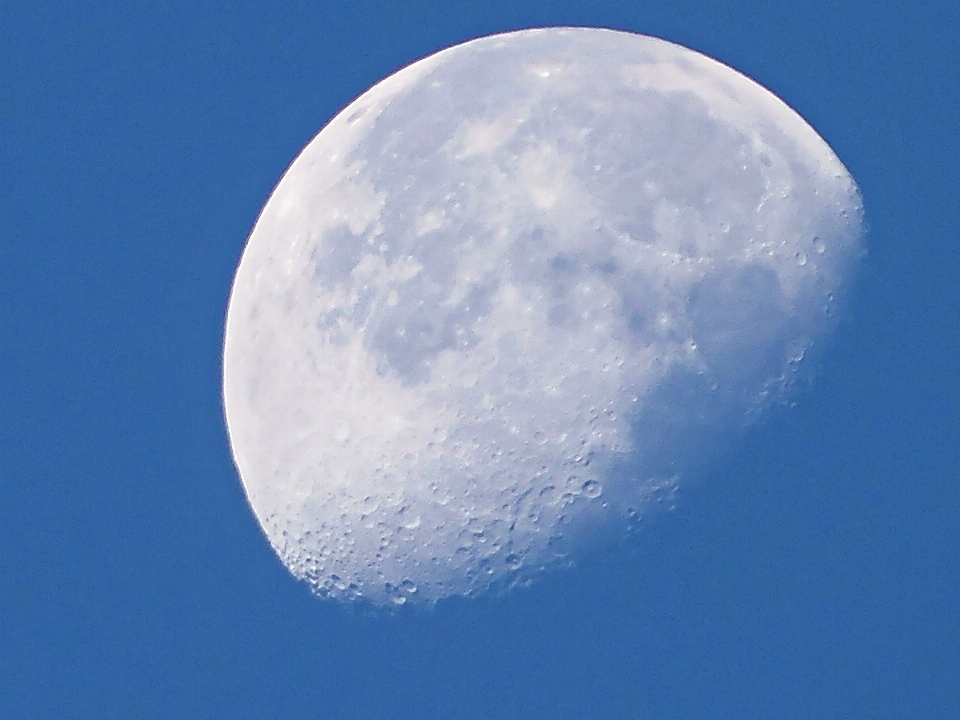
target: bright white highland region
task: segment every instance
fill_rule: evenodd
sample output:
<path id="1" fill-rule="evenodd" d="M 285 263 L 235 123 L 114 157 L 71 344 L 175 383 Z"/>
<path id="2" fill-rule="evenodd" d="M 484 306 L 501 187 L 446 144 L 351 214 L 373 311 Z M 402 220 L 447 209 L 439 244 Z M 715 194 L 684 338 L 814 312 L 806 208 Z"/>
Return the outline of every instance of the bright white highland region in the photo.
<path id="1" fill-rule="evenodd" d="M 407 67 L 358 98 L 317 135 L 282 178 L 254 228 L 237 272 L 228 313 L 224 355 L 224 400 L 234 456 L 252 508 L 285 566 L 320 595 L 389 604 L 474 594 L 528 582 L 546 568 L 567 564 L 601 536 L 624 529 L 650 502 L 789 389 L 809 348 L 831 327 L 834 307 L 859 253 L 862 211 L 857 187 L 831 150 L 799 116 L 766 90 L 724 65 L 663 40 L 606 30 L 546 28 L 484 38 L 451 48 Z"/>

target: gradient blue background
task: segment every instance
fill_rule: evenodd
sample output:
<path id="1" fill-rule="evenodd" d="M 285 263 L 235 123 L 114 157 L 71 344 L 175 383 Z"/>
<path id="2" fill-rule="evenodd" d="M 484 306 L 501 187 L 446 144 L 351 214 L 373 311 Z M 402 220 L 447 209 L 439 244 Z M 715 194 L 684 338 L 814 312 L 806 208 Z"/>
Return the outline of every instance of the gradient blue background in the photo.
<path id="1" fill-rule="evenodd" d="M 194 2 L 9 2 L 0 5 L 0 694 L 1 718 L 573 718 L 944 718 L 960 716 L 960 304 L 960 5 L 955 1 L 881 2 L 710 0 L 664 2 L 433 0 L 340 3 Z M 303 145 L 343 106 L 379 79 L 434 50 L 496 31 L 556 24 L 604 26 L 661 36 L 722 60 L 767 86 L 802 114 L 832 146 L 862 187 L 871 232 L 858 288 L 812 388 L 793 410 L 755 428 L 633 544 L 508 598 L 444 602 L 433 610 L 372 617 L 315 599 L 276 560 L 247 505 L 229 453 L 219 397 L 222 325 L 232 276 L 248 232 L 272 188 Z"/>

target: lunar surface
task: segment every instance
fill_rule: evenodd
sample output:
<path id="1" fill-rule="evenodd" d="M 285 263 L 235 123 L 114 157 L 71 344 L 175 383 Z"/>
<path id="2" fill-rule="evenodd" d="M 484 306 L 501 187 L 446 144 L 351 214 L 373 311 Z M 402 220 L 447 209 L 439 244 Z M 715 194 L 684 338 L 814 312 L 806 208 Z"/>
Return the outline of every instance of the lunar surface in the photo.
<path id="1" fill-rule="evenodd" d="M 793 111 L 764 88 L 712 59 L 659 39 L 607 30 L 556 28 L 485 37 L 438 53 L 393 74 L 351 103 L 309 143 L 282 178 L 255 225 L 237 270 L 226 323 L 223 376 L 225 410 L 234 457 L 251 506 L 282 563 L 321 596 L 387 605 L 496 591 L 529 582 L 545 570 L 570 564 L 596 543 L 623 532 L 766 408 L 784 399 L 827 330 L 860 251 L 862 212 L 857 186 L 827 144 Z"/>

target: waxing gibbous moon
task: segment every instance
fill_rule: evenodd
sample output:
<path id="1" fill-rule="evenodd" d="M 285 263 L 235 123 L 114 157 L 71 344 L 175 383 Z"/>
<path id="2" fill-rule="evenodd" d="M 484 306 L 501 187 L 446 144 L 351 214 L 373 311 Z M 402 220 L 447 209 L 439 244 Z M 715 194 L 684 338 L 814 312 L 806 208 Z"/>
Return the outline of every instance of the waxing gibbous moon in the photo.
<path id="1" fill-rule="evenodd" d="M 805 121 L 770 92 L 723 64 L 661 39 L 608 30 L 554 27 L 485 37 L 439 52 L 384 79 L 343 110 L 309 143 L 282 178 L 255 225 L 237 270 L 226 322 L 223 377 L 225 410 L 233 453 L 249 501 L 275 551 L 292 573 L 321 595 L 388 605 L 475 594 L 529 582 L 545 569 L 568 564 L 598 539 L 622 531 L 712 452 L 789 391 L 809 349 L 833 326 L 833 310 L 860 252 L 862 209 L 856 185 L 830 148 Z"/>

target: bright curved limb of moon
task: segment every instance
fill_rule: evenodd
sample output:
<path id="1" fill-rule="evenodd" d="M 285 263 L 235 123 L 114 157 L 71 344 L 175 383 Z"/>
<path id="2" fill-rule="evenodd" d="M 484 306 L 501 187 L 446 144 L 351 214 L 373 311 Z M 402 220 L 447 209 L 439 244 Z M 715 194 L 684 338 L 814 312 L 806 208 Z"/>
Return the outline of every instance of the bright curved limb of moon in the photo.
<path id="1" fill-rule="evenodd" d="M 806 351 L 832 326 L 832 309 L 859 254 L 862 214 L 858 188 L 830 148 L 796 113 L 759 85 L 712 59 L 662 40 L 609 30 L 557 28 L 509 33 L 468 42 L 414 63 L 378 84 L 335 117 L 301 153 L 273 192 L 250 237 L 234 281 L 225 332 L 224 402 L 233 454 L 251 505 L 282 562 L 321 595 L 384 604 L 468 595 L 528 582 L 546 568 L 567 564 L 598 537 L 620 529 L 649 507 L 653 498 L 788 390 Z"/>

